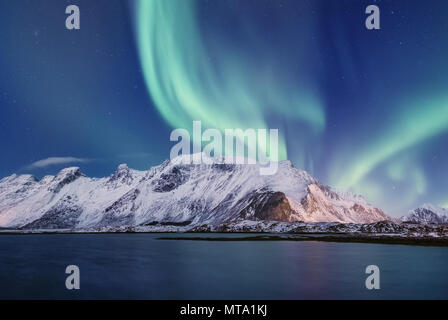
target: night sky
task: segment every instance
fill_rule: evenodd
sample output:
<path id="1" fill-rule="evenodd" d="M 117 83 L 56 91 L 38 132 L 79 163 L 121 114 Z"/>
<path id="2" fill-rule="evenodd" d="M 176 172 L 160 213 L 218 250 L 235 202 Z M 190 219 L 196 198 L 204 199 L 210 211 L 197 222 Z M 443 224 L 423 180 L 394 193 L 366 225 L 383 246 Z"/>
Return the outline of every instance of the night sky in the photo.
<path id="1" fill-rule="evenodd" d="M 15 173 L 54 174 L 63 167 L 77 165 L 89 176 L 107 176 L 122 162 L 142 171 L 167 159 L 173 143 L 168 140 L 173 127 L 191 129 L 192 120 L 200 120 L 207 128 L 279 128 L 281 156 L 332 187 L 354 191 L 392 215 L 398 216 L 425 202 L 448 207 L 448 2 L 444 0 L 413 1 L 405 0 L 138 0 L 0 0 L 0 177 Z M 381 11 L 381 30 L 366 30 L 364 9 L 371 4 L 377 4 Z M 65 7 L 71 4 L 79 5 L 81 13 L 81 30 L 65 29 Z"/>

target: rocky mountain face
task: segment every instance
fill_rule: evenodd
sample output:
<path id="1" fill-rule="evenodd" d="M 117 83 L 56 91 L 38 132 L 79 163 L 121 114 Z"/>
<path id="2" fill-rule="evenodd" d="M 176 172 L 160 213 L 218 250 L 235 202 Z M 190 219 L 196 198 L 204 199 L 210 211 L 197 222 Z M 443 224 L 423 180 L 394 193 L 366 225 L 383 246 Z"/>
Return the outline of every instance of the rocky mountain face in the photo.
<path id="1" fill-rule="evenodd" d="M 368 204 L 362 197 L 346 192 L 335 191 L 321 183 L 304 171 L 294 168 L 289 161 L 280 162 L 277 174 L 269 176 L 259 175 L 259 165 L 243 165 L 227 164 L 224 159 L 209 159 L 208 164 L 196 164 L 185 161 L 185 157 L 179 157 L 145 171 L 137 171 L 129 168 L 125 165 L 120 165 L 115 173 L 105 178 L 90 178 L 81 173 L 80 169 L 75 167 L 64 169 L 55 176 L 47 176 L 39 180 L 30 175 L 13 175 L 0 180 L 0 227 L 7 228 L 38 229 L 76 229 L 109 227 L 165 225 L 211 226 L 246 221 L 311 222 L 330 222 L 362 224 L 390 220 L 384 212 Z"/>
<path id="2" fill-rule="evenodd" d="M 429 204 L 425 204 L 411 211 L 407 215 L 402 217 L 400 221 L 411 223 L 439 224 L 448 223 L 448 210 L 440 207 Z"/>
<path id="3" fill-rule="evenodd" d="M 210 226 L 208 225 L 196 226 L 192 228 L 185 227 L 180 230 L 190 232 L 215 232 L 238 233 L 276 233 L 299 234 L 327 234 L 369 236 L 369 235 L 380 236 L 397 236 L 409 238 L 412 237 L 422 237 L 439 238 L 448 236 L 448 225 L 444 224 L 417 224 L 398 223 L 390 221 L 382 221 L 366 224 L 343 223 L 333 222 L 319 222 L 315 223 L 295 222 L 258 221 L 243 221 L 239 222 L 233 222 Z M 153 226 L 151 231 L 157 230 L 161 226 Z M 136 231 L 146 231 L 141 227 L 136 227 Z"/>

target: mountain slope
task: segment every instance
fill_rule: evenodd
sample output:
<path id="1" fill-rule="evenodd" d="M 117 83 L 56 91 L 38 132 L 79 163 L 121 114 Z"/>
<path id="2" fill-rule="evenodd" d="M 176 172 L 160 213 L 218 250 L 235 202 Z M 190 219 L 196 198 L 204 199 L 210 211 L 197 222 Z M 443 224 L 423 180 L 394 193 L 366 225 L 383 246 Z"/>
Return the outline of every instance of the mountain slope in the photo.
<path id="1" fill-rule="evenodd" d="M 259 165 L 241 165 L 227 164 L 224 159 L 208 159 L 210 164 L 201 164 L 185 163 L 185 158 L 179 157 L 145 171 L 132 170 L 125 165 L 120 165 L 116 172 L 107 178 L 89 178 L 82 174 L 79 168 L 66 168 L 54 176 L 43 177 L 40 181 L 29 175 L 13 175 L 0 180 L 0 227 L 35 229 L 60 228 L 80 229 L 78 228 L 149 225 L 157 223 L 199 225 L 211 225 L 248 220 L 254 221 L 371 223 L 390 219 L 382 211 L 369 205 L 363 198 L 346 192 L 334 191 L 322 184 L 304 171 L 294 168 L 289 161 L 280 162 L 277 174 L 269 176 L 259 175 Z"/>
<path id="2" fill-rule="evenodd" d="M 433 223 L 437 224 L 444 223 L 448 223 L 448 210 L 434 205 L 429 204 L 425 204 L 411 211 L 407 215 L 402 217 L 401 221 L 405 222 L 418 223 Z"/>

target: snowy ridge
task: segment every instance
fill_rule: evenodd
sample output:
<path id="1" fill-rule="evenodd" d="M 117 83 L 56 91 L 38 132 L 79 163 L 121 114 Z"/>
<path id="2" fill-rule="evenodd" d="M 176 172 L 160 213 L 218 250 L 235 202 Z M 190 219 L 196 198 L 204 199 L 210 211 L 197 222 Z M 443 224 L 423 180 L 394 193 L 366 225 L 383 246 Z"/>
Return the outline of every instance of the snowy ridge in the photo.
<path id="1" fill-rule="evenodd" d="M 415 209 L 410 211 L 409 211 L 408 215 L 401 217 L 401 221 L 405 222 L 414 223 L 419 223 L 432 224 L 430 223 L 439 224 L 448 223 L 448 210 L 431 204 L 425 204 Z"/>
<path id="2" fill-rule="evenodd" d="M 260 164 L 247 165 L 231 164 L 224 158 L 214 159 L 208 158 L 206 163 L 196 164 L 197 157 L 204 159 L 204 154 L 196 154 L 191 158 L 184 156 L 165 162 L 146 171 L 138 171 L 121 164 L 111 176 L 104 178 L 88 178 L 76 167 L 61 170 L 56 176 L 47 176 L 39 180 L 30 175 L 13 175 L 0 180 L 0 227 L 30 229 L 70 229 L 138 227 L 173 226 L 190 228 L 206 225 L 212 226 L 245 221 L 322 222 L 355 223 L 359 224 L 390 220 L 384 212 L 369 205 L 362 197 L 345 192 L 335 191 L 319 182 L 306 172 L 295 168 L 289 161 L 278 162 L 277 174 L 268 176 L 260 175 Z"/>

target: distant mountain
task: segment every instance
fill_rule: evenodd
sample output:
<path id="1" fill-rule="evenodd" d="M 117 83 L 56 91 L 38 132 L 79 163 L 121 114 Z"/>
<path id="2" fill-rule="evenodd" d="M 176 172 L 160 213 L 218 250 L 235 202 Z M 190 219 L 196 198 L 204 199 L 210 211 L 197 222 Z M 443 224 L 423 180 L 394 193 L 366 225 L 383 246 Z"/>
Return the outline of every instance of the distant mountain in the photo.
<path id="1" fill-rule="evenodd" d="M 145 171 L 138 171 L 131 169 L 126 165 L 120 165 L 115 173 L 105 178 L 88 178 L 76 167 L 64 169 L 55 176 L 47 176 L 39 180 L 30 175 L 13 175 L 0 180 L 0 227 L 30 229 L 75 229 L 132 226 L 165 225 L 211 226 L 244 221 L 319 222 L 333 222 L 362 224 L 391 220 L 384 212 L 370 205 L 361 197 L 347 192 L 335 191 L 321 183 L 304 171 L 294 168 L 289 161 L 280 162 L 277 174 L 269 176 L 259 175 L 259 165 L 244 165 L 226 164 L 224 159 L 209 159 L 210 164 L 184 164 L 184 158 L 179 157 Z"/>
<path id="2" fill-rule="evenodd" d="M 448 210 L 434 205 L 429 204 L 425 204 L 413 210 L 409 211 L 408 215 L 401 217 L 401 221 L 405 222 L 418 223 L 433 223 L 437 224 L 444 223 L 448 223 Z"/>

